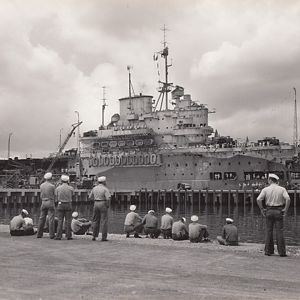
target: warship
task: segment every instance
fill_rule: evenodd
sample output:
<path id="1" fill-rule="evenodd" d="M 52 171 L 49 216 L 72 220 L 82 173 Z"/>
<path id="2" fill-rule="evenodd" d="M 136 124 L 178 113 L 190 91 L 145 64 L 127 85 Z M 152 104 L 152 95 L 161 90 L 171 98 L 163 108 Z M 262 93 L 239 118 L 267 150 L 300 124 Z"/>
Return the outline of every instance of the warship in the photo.
<path id="1" fill-rule="evenodd" d="M 80 140 L 80 163 L 76 160 L 69 160 L 69 171 L 76 171 L 78 175 L 84 178 L 94 179 L 98 176 L 107 176 L 110 189 L 114 191 L 129 191 L 145 189 L 173 189 L 188 188 L 197 190 L 202 189 L 231 189 L 252 188 L 259 189 L 264 186 L 268 173 L 276 173 L 280 178 L 281 184 L 289 188 L 297 188 L 300 181 L 298 146 L 280 142 L 276 137 L 267 137 L 255 142 L 239 142 L 228 136 L 220 136 L 209 124 L 208 115 L 215 111 L 210 111 L 207 106 L 192 99 L 191 95 L 185 93 L 184 88 L 173 84 L 168 81 L 168 74 L 170 65 L 168 61 L 169 49 L 164 40 L 163 50 L 154 54 L 154 60 L 162 59 L 164 63 L 164 81 L 160 81 L 159 94 L 158 98 L 154 101 L 153 96 L 141 94 L 135 95 L 132 85 L 130 67 L 128 67 L 129 81 L 129 93 L 127 97 L 119 99 L 120 112 L 113 115 L 108 125 L 102 124 L 98 129 L 84 132 Z M 104 120 L 104 110 L 106 105 L 105 100 L 102 106 L 102 120 Z"/>

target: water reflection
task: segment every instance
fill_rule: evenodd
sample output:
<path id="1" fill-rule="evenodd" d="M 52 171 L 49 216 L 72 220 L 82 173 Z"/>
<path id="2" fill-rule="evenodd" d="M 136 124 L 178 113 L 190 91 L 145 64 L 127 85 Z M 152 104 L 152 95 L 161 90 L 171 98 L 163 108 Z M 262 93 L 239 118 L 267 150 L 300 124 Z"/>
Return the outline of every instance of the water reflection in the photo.
<path id="1" fill-rule="evenodd" d="M 239 230 L 241 241 L 250 242 L 264 242 L 265 222 L 257 207 L 247 206 L 235 206 L 231 205 L 219 206 L 200 204 L 189 205 L 185 203 L 180 203 L 180 205 L 174 205 L 172 214 L 176 218 L 183 215 L 189 222 L 191 215 L 195 214 L 199 216 L 199 222 L 208 225 L 210 236 L 214 240 L 220 233 L 226 217 L 232 217 Z M 300 208 L 291 207 L 289 211 L 288 215 L 285 219 L 285 237 L 287 245 L 300 245 L 300 225 L 297 219 L 300 215 Z M 109 233 L 123 233 L 123 225 L 125 217 L 128 211 L 129 204 L 123 203 L 116 203 L 111 206 L 109 217 Z M 12 206 L 1 207 L 0 214 L 0 224 L 9 224 L 9 220 L 15 215 L 19 213 L 21 207 L 16 204 Z M 153 208 L 159 218 L 164 214 L 165 205 L 156 203 L 142 203 L 138 205 L 137 210 L 140 216 L 144 216 L 148 210 Z M 85 204 L 74 204 L 73 209 L 79 212 L 80 216 L 90 219 L 92 218 L 93 203 L 87 203 Z M 27 209 L 34 221 L 34 224 L 37 224 L 39 215 L 39 206 L 32 204 L 21 208 Z"/>

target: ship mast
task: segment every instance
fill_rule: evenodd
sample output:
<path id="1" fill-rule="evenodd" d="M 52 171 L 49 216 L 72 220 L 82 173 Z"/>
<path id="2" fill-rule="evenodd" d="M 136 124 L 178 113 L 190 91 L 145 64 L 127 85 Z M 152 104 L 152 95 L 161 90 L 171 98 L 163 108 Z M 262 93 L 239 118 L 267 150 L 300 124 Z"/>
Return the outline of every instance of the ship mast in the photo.
<path id="1" fill-rule="evenodd" d="M 294 103 L 294 128 L 293 137 L 293 141 L 295 148 L 295 153 L 297 156 L 298 152 L 298 134 L 297 117 L 297 106 L 296 93 L 296 89 L 294 86 L 293 90 L 294 88 L 294 96 L 295 94 Z"/>
<path id="2" fill-rule="evenodd" d="M 163 49 L 162 51 L 158 52 L 163 58 L 164 59 L 165 79 L 164 81 L 159 80 L 159 83 L 163 84 L 162 85 L 159 89 L 160 94 L 156 103 L 155 108 L 157 107 L 159 102 L 161 103 L 160 108 L 161 111 L 164 101 L 165 103 L 165 109 L 168 110 L 168 94 L 171 90 L 172 83 L 168 83 L 168 70 L 172 65 L 173 64 L 168 64 L 168 58 L 169 50 L 167 44 L 166 37 L 166 33 L 167 29 L 164 23 L 164 27 L 161 30 L 164 32 Z M 154 59 L 157 60 L 157 57 Z"/>
<path id="3" fill-rule="evenodd" d="M 103 91 L 103 97 L 102 101 L 103 99 L 102 108 L 102 128 L 104 128 L 104 117 L 105 107 L 107 106 L 106 102 L 105 93 L 106 86 L 104 86 L 102 87 Z"/>

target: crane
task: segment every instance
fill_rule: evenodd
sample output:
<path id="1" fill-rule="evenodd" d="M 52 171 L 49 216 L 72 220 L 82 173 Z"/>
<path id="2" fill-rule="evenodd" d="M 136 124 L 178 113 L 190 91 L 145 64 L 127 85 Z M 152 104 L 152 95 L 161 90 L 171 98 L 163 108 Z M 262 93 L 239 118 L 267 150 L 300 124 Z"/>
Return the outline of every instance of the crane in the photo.
<path id="1" fill-rule="evenodd" d="M 79 122 L 74 124 L 72 124 L 72 129 L 68 134 L 66 138 L 60 147 L 58 151 L 54 157 L 53 158 L 50 164 L 47 169 L 47 172 L 50 172 L 53 166 L 57 160 L 59 156 L 62 152 L 76 128 L 82 124 L 82 121 Z"/>

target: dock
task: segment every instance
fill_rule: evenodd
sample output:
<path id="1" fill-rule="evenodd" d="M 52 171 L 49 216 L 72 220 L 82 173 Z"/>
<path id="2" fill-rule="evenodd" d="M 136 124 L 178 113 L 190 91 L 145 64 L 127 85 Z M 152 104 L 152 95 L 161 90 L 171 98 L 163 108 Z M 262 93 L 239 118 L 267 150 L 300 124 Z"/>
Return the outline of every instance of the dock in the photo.
<path id="1" fill-rule="evenodd" d="M 260 192 L 259 190 L 190 190 L 145 190 L 131 191 L 118 191 L 112 193 L 112 204 L 142 204 L 151 207 L 161 205 L 173 207 L 177 205 L 182 205 L 191 206 L 195 205 L 199 206 L 203 205 L 224 206 L 248 206 L 252 207 L 257 206 L 256 199 Z M 41 202 L 39 189 L 0 189 L 0 205 L 4 205 L 8 206 L 13 205 L 37 205 Z M 84 189 L 75 189 L 75 193 L 73 199 L 74 203 L 82 204 L 90 202 L 88 195 L 89 195 L 90 190 Z M 291 207 L 295 208 L 300 205 L 300 190 L 287 190 L 291 199 Z"/>

